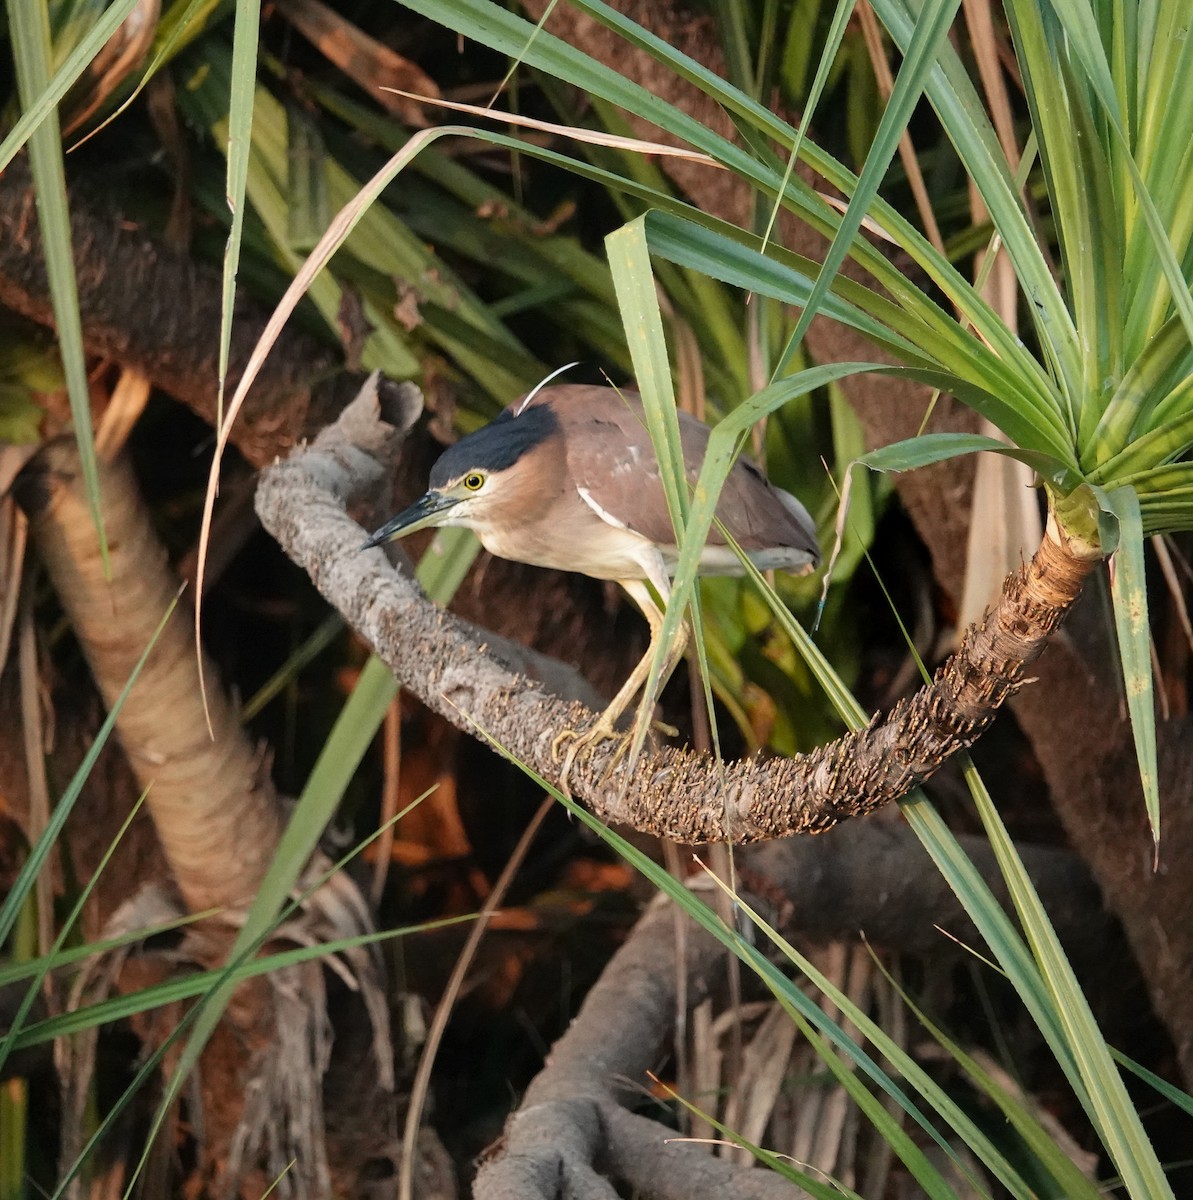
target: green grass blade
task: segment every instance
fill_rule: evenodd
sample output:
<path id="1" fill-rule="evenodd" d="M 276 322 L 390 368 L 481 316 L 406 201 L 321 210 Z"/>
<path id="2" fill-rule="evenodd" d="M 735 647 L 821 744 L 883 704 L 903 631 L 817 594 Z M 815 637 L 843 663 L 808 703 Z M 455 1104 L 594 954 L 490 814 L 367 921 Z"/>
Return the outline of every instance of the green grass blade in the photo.
<path id="1" fill-rule="evenodd" d="M 1123 1053 L 1112 1048 L 1111 1053 L 1114 1060 L 1156 1091 L 1164 1099 L 1188 1115 L 1193 1117 L 1193 1096 L 1177 1088 Z"/>
<path id="2" fill-rule="evenodd" d="M 30 891 L 77 800 L 98 758 L 113 730 L 121 710 L 176 605 L 175 599 L 167 608 L 126 683 L 114 702 L 75 774 L 55 806 L 45 830 L 31 850 L 0 910 L 0 945 L 7 939 L 26 896 Z"/>
<path id="3" fill-rule="evenodd" d="M 132 992 L 124 993 L 30 1024 L 16 1039 L 15 1049 L 23 1049 L 117 1022 L 158 1008 L 208 996 L 228 979 L 228 967 L 178 975 Z M 326 942 L 319 942 L 261 956 L 251 955 L 236 963 L 230 978 L 233 986 L 252 978 L 386 940 L 444 928 L 474 919 L 469 913 L 437 919 L 410 926 L 375 931 Z"/>
<path id="4" fill-rule="evenodd" d="M 956 1042 L 937 1026 L 896 981 L 882 963 L 878 962 L 878 966 L 892 987 L 896 989 L 903 1001 L 932 1037 L 956 1062 L 973 1084 L 996 1105 L 1027 1147 L 1034 1164 L 1044 1169 L 1054 1180 L 1054 1189 L 1047 1194 L 1076 1200 L 1080 1197 L 1095 1200 L 1103 1195 L 1103 1189 L 1083 1174 L 1031 1112 Z M 1035 1189 L 1029 1189 L 1026 1194 L 1037 1196 Z"/>
<path id="5" fill-rule="evenodd" d="M 59 950 L 55 953 L 19 962 L 6 962 L 0 969 L 0 988 L 35 976 L 45 968 L 47 972 L 61 971 L 82 961 L 137 942 L 176 931 L 215 914 L 217 910 L 207 911 L 188 915 L 144 929 L 125 933 L 118 936 Z"/>
<path id="6" fill-rule="evenodd" d="M 91 417 L 89 391 L 72 246 L 69 207 L 57 111 L 55 107 L 45 114 L 29 137 L 30 164 L 37 197 L 38 218 L 57 333 L 88 504 L 97 533 L 105 574 L 109 568 L 107 544 L 100 506 L 100 491 Z M 32 110 L 49 89 L 52 50 L 47 13 L 42 4 L 21 0 L 6 0 L 21 108 Z"/>
<path id="7" fill-rule="evenodd" d="M 232 323 L 244 225 L 247 183 L 252 145 L 253 108 L 256 89 L 260 20 L 260 0 L 236 0 L 227 135 L 225 198 L 231 213 L 231 226 L 226 244 L 223 267 L 219 362 L 219 391 L 215 424 L 217 429 L 223 425 L 223 405 L 230 351 Z"/>
<path id="8" fill-rule="evenodd" d="M 1160 1200 L 1173 1194 L 1112 1057 L 1019 856 L 979 776 L 970 763 L 966 777 L 1048 993 L 1052 1007 L 1083 1085 L 1079 1094 L 1129 1194 L 1139 1200 Z"/>
<path id="9" fill-rule="evenodd" d="M 1158 854 L 1160 835 L 1160 813 L 1153 680 L 1142 523 L 1139 498 L 1131 487 L 1122 487 L 1111 492 L 1103 499 L 1107 509 L 1117 518 L 1119 530 L 1118 544 L 1111 562 L 1111 589 L 1120 656 L 1142 787 L 1149 820 Z"/>
<path id="10" fill-rule="evenodd" d="M 815 1050 L 841 1087 L 847 1092 L 871 1127 L 883 1138 L 898 1157 L 921 1190 L 916 1193 L 937 1200 L 957 1200 L 957 1194 L 913 1138 L 858 1076 L 843 1063 L 827 1039 L 817 1031 L 792 1002 L 793 990 L 775 992 L 776 998 Z M 979 1186 L 979 1182 L 954 1151 L 936 1135 L 935 1139 L 960 1173 L 964 1175 L 972 1190 L 969 1194 L 987 1198 L 991 1195 Z"/>
<path id="11" fill-rule="evenodd" d="M 828 80 L 853 16 L 856 0 L 838 0 L 824 45 L 821 50 L 817 69 L 805 103 L 795 142 L 788 154 L 787 170 L 784 176 L 780 194 L 786 193 L 811 121 Z M 769 243 L 781 206 L 776 198 L 763 239 L 764 244 Z"/>
<path id="12" fill-rule="evenodd" d="M 643 219 L 639 218 L 606 237 L 609 263 L 633 365 L 636 383 L 643 401 L 645 420 L 659 465 L 660 476 L 677 543 L 683 540 L 688 520 L 688 485 L 670 365 Z M 664 617 L 644 691 L 641 712 L 650 712 L 663 682 L 660 677 L 666 659 L 681 637 L 688 602 L 694 601 L 695 569 L 686 577 L 681 564 Z M 649 730 L 648 720 L 637 723 L 629 756 L 631 763 L 637 759 Z"/>
<path id="13" fill-rule="evenodd" d="M 922 434 L 884 447 L 857 458 L 857 463 L 871 470 L 897 472 L 912 470 L 968 454 L 981 452 L 996 453 L 1024 463 L 1059 491 L 1065 494 L 1081 482 L 1080 477 L 1065 463 L 1045 454 L 1010 446 L 1000 440 L 982 435 L 958 433 Z"/>
<path id="14" fill-rule="evenodd" d="M 99 879 L 135 817 L 140 811 L 149 792 L 146 788 L 132 807 L 86 883 L 57 935 L 49 953 L 42 958 L 42 964 L 32 977 L 25 996 L 8 1023 L 8 1027 L 0 1041 L 0 1073 L 8 1057 L 48 974 L 59 966 L 63 949 Z"/>
<path id="15" fill-rule="evenodd" d="M 681 507 L 678 522 L 673 515 L 679 553 L 654 662 L 646 686 L 646 695 L 654 696 L 665 651 L 679 635 L 686 610 L 697 600 L 696 582 L 701 554 L 714 518 L 721 490 L 749 429 L 762 418 L 797 396 L 846 376 L 875 370 L 875 363 L 840 363 L 804 370 L 773 384 L 734 409 L 713 431 L 689 500 L 687 475 L 682 465 L 670 467 Z M 636 336 L 644 342 L 634 361 L 640 385 L 646 370 L 668 371 L 664 386 L 669 393 L 670 379 L 664 344 L 661 352 L 645 344 L 647 330 L 654 326 L 659 343 L 662 335 L 646 237 L 645 217 L 609 237 L 615 282 L 623 275 L 625 284 L 623 314 L 633 350 Z M 646 730 L 638 729 L 631 755 L 638 753 Z M 670 414 L 678 451 L 678 425 L 671 399 Z M 668 449 L 655 443 L 661 462 Z M 614 260 L 613 248 L 622 260 Z M 658 436 L 670 436 L 665 430 Z"/>
<path id="16" fill-rule="evenodd" d="M 301 672 L 343 632 L 345 625 L 343 617 L 337 612 L 331 612 L 319 625 L 289 656 L 286 660 L 243 706 L 240 712 L 241 722 L 248 723 L 279 694 L 298 678 Z"/>
<path id="17" fill-rule="evenodd" d="M 852 241 L 859 233 L 864 219 L 892 160 L 904 131 L 960 4 L 960 0 L 925 0 L 892 93 L 886 105 L 856 188 L 827 253 L 806 306 L 772 373 L 772 380 L 784 374 L 830 286 L 832 279 L 846 259 Z"/>
<path id="18" fill-rule="evenodd" d="M 51 113 L 101 49 L 137 5 L 138 0 L 115 0 L 68 55 L 37 95 L 30 101 L 23 101 L 21 115 L 0 143 L 0 173 L 5 168 L 34 132 Z M 25 6 L 31 15 L 35 14 L 38 6 L 26 0 Z"/>
<path id="19" fill-rule="evenodd" d="M 1051 994 L 1021 935 L 964 853 L 959 843 L 922 792 L 918 790 L 900 804 L 902 812 L 978 929 L 997 962 L 1022 999 L 1033 1021 L 1039 1029 L 1083 1107 L 1089 1108 L 1085 1085 L 1067 1040 Z"/>
<path id="20" fill-rule="evenodd" d="M 648 429 L 655 445 L 672 523 L 681 532 L 687 509 L 686 474 L 670 366 L 644 225 L 643 216 L 607 236 L 606 245 L 616 295 L 621 312 L 639 389 L 644 401 Z"/>
<path id="21" fill-rule="evenodd" d="M 760 1164 L 783 1176 L 798 1186 L 814 1200 L 865 1200 L 834 1177 L 829 1177 L 832 1183 L 826 1183 L 821 1179 L 793 1167 L 784 1156 L 761 1147 L 749 1141 L 717 1119 L 670 1088 L 666 1088 L 668 1094 L 701 1120 L 705 1122 L 727 1141 L 739 1146 L 751 1153 Z"/>

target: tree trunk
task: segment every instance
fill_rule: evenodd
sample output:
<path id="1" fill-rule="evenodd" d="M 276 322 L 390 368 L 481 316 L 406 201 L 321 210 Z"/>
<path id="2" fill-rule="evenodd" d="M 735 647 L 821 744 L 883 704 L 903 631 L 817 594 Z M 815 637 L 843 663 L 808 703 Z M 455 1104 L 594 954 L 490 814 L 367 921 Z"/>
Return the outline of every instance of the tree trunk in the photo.
<path id="1" fill-rule="evenodd" d="M 179 592 L 126 463 L 100 466 L 102 512 L 111 558 L 106 570 L 86 497 L 74 441 L 60 440 L 48 444 L 26 467 L 17 484 L 19 498 L 29 516 L 32 539 L 68 615 L 108 709 L 115 705 L 159 622 L 166 618 L 158 640 L 120 711 L 116 724 L 124 750 L 142 788 L 177 885 L 190 912 L 249 903 L 270 861 L 281 830 L 281 811 L 267 771 L 218 685 L 216 667 L 205 658 L 211 717 L 210 733 L 199 693 L 195 647 L 184 603 L 166 615 Z"/>

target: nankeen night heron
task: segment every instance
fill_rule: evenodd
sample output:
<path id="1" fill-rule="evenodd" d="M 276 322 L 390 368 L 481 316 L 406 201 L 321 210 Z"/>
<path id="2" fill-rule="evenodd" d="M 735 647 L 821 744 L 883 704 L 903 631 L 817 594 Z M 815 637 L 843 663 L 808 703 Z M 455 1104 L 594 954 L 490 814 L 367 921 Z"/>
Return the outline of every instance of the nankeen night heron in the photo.
<path id="1" fill-rule="evenodd" d="M 578 750 L 615 736 L 616 722 L 647 679 L 656 640 L 678 557 L 675 534 L 640 398 L 636 393 L 602 386 L 556 386 L 538 389 L 514 403 L 492 422 L 448 448 L 432 467 L 429 489 L 418 501 L 378 529 L 364 546 L 374 546 L 426 527 L 462 526 L 473 530 L 486 550 L 503 558 L 619 582 L 641 609 L 650 626 L 651 648 L 593 727 L 581 735 L 565 730 L 555 741 L 573 740 L 562 770 L 563 786 Z M 742 456 L 730 471 L 715 512 L 722 528 L 760 570 L 776 569 L 803 574 L 814 569 L 820 558 L 814 523 L 804 506 L 790 494 L 772 485 L 755 464 Z M 745 568 L 715 522 L 700 556 L 700 574 L 741 576 Z M 702 464 L 710 431 L 703 423 L 681 412 L 679 418 L 683 454 L 689 480 L 694 482 Z M 683 653 L 685 636 L 666 658 L 664 681 Z"/>

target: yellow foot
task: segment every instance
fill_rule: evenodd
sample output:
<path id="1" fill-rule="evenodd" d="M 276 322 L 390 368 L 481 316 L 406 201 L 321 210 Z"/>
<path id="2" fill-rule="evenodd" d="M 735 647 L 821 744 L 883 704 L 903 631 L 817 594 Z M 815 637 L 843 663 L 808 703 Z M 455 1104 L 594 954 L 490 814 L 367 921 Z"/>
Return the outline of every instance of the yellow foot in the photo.
<path id="1" fill-rule="evenodd" d="M 577 758 L 582 755 L 589 755 L 603 742 L 614 740 L 621 742 L 606 772 L 606 778 L 628 748 L 632 735 L 618 732 L 611 722 L 602 717 L 587 731 L 563 730 L 553 739 L 551 751 L 553 761 L 558 762 L 562 759 L 559 781 L 559 789 L 570 797 L 568 782 L 571 769 Z"/>
<path id="2" fill-rule="evenodd" d="M 612 722 L 601 716 L 588 731 L 563 730 L 552 740 L 551 755 L 554 762 L 562 761 L 559 783 L 560 790 L 570 797 L 568 778 L 572 767 L 578 758 L 589 755 L 603 742 L 615 740 L 619 743 L 605 770 L 602 781 L 606 781 L 629 751 L 634 740 L 635 732 L 632 727 L 625 731 L 617 730 Z M 673 738 L 679 734 L 677 729 L 660 721 L 653 721 L 651 725 L 651 730 Z"/>

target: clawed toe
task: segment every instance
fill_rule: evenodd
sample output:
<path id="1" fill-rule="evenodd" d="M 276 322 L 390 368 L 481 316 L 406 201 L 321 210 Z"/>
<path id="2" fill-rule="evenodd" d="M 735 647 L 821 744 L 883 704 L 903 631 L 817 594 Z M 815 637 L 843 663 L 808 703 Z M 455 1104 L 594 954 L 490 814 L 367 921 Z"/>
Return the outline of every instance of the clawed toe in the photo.
<path id="1" fill-rule="evenodd" d="M 602 742 L 616 740 L 622 743 L 615 753 L 606 772 L 606 777 L 625 752 L 630 736 L 617 731 L 611 722 L 602 717 L 598 719 L 590 729 L 582 732 L 570 729 L 561 731 L 553 740 L 551 748 L 552 761 L 562 761 L 559 778 L 559 789 L 567 795 L 571 795 L 568 781 L 571 769 L 578 757 L 590 755 Z"/>

